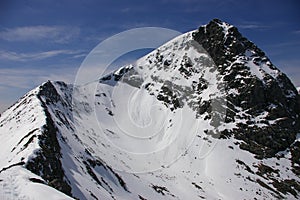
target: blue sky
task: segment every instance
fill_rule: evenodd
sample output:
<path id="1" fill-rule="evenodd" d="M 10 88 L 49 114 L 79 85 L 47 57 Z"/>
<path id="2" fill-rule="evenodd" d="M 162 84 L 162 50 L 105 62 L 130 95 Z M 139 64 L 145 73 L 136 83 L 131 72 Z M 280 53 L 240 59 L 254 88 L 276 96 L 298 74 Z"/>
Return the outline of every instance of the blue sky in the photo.
<path id="1" fill-rule="evenodd" d="M 62 0 L 58 1 L 46 0 L 2 0 L 0 4 L 0 113 L 28 91 L 46 80 L 62 80 L 72 83 L 77 70 L 85 57 L 93 48 L 103 40 L 117 33 L 133 28 L 150 26 L 168 28 L 183 32 L 193 30 L 215 18 L 218 18 L 236 26 L 242 34 L 255 43 L 263 50 L 275 65 L 289 76 L 295 85 L 300 86 L 300 2 L 296 0 L 270 1 L 247 0 L 243 1 L 223 0 L 155 0 L 150 1 L 134 0 L 113 1 L 109 0 L 87 0 L 83 1 L 75 0 Z M 142 55 L 144 51 L 139 51 L 130 57 Z"/>

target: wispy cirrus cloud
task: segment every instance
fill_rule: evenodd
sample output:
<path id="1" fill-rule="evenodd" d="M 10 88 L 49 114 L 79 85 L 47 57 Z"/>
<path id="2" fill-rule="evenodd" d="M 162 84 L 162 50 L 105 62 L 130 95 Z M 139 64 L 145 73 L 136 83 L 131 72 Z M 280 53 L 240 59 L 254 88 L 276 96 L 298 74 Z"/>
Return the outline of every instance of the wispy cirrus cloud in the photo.
<path id="1" fill-rule="evenodd" d="M 37 69 L 29 69 L 27 68 L 22 70 L 18 69 L 4 68 L 2 68 L 0 74 L 1 82 L 0 86 L 1 86 L 0 92 L 5 89 L 17 88 L 21 88 L 25 89 L 30 87 L 31 85 L 32 87 L 32 82 L 35 82 L 42 73 L 42 71 Z M 33 77 L 36 77 L 34 80 Z"/>
<path id="2" fill-rule="evenodd" d="M 45 26 L 41 25 L 39 26 L 29 26 L 10 28 L 3 29 L 0 33 L 0 39 L 8 41 L 32 41 L 49 40 L 58 43 L 66 43 L 70 41 L 72 39 L 78 36 L 81 30 L 77 27 L 57 26 Z"/>
<path id="3" fill-rule="evenodd" d="M 238 28 L 245 29 L 252 29 L 265 30 L 270 28 L 270 26 L 260 24 L 256 23 L 250 23 L 248 24 L 247 23 L 243 24 L 237 25 Z"/>
<path id="4" fill-rule="evenodd" d="M 1 79 L 0 88 L 0 93 L 5 89 L 10 89 L 14 88 L 25 89 L 29 90 L 31 88 L 41 84 L 41 83 L 46 81 L 49 80 L 55 80 L 64 81 L 68 83 L 73 83 L 76 72 L 77 69 L 73 67 L 67 66 L 57 67 L 53 67 L 49 66 L 47 69 L 43 69 L 26 67 L 24 69 L 20 70 L 21 69 L 2 68 L 0 72 L 0 81 Z"/>
<path id="5" fill-rule="evenodd" d="M 300 30 L 297 30 L 292 32 L 295 34 L 299 34 L 300 36 Z"/>
<path id="6" fill-rule="evenodd" d="M 288 76 L 294 84 L 296 86 L 300 87 L 300 67 L 299 69 L 300 63 L 300 59 L 279 59 L 275 64 L 279 66 L 280 66 L 280 70 L 281 70 L 288 75 Z"/>
<path id="7" fill-rule="evenodd" d="M 12 51 L 10 51 L 0 50 L 0 60 L 6 60 L 23 62 L 28 61 L 41 60 L 52 57 L 62 55 L 73 55 L 74 58 L 84 56 L 83 52 L 82 51 L 66 50 L 55 50 L 47 51 L 32 53 L 19 53 Z"/>
<path id="8" fill-rule="evenodd" d="M 33 88 L 48 80 L 58 80 L 63 81 L 67 83 L 72 83 L 74 80 L 76 72 L 76 67 L 70 66 L 62 66 L 58 67 L 52 66 L 47 66 L 47 68 L 25 67 L 21 69 L 5 68 L 1 68 L 0 73 L 0 113 L 7 109 L 11 105 L 19 98 L 24 94 Z"/>

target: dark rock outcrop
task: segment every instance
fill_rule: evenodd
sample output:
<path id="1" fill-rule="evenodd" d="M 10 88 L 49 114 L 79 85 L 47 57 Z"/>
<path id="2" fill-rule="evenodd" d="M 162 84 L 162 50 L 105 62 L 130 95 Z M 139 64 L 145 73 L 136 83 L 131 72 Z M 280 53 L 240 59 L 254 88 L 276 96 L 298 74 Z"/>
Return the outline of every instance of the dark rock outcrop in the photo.
<path id="1" fill-rule="evenodd" d="M 25 164 L 25 167 L 32 172 L 40 176 L 45 180 L 46 180 L 48 185 L 70 196 L 71 196 L 71 188 L 65 178 L 64 171 L 60 160 L 61 158 L 61 149 L 58 140 L 57 129 L 48 110 L 47 105 L 51 102 L 57 102 L 61 99 L 55 88 L 50 81 L 48 81 L 40 87 L 40 90 L 37 96 L 42 104 L 46 117 L 46 123 L 43 128 L 43 133 L 38 136 L 40 149 L 36 154 L 36 156 L 30 160 Z"/>
<path id="2" fill-rule="evenodd" d="M 300 104 L 298 92 L 286 75 L 281 72 L 272 64 L 263 51 L 254 44 L 240 34 L 236 27 L 231 26 L 217 19 L 213 19 L 208 25 L 200 27 L 193 35 L 194 39 L 208 52 L 218 67 L 218 70 L 223 76 L 227 86 L 227 91 L 234 89 L 239 92 L 236 94 L 228 94 L 227 98 L 229 110 L 226 117 L 228 122 L 234 121 L 238 117 L 236 107 L 242 108 L 246 112 L 245 119 L 247 119 L 247 123 L 242 123 L 238 124 L 238 128 L 230 131 L 236 138 L 245 141 L 241 145 L 242 148 L 256 154 L 258 158 L 271 157 L 277 153 L 286 149 L 295 141 L 296 134 L 300 132 Z M 265 72 L 263 80 L 251 74 L 246 62 L 235 62 L 237 58 L 248 59 L 258 66 L 262 65 L 266 65 L 272 70 L 278 70 L 278 77 L 273 77 Z M 264 113 L 267 113 L 265 121 L 259 122 L 265 125 L 262 127 L 256 126 L 254 119 Z M 251 51 L 251 55 L 245 55 Z M 274 123 L 269 124 L 272 119 Z M 224 30 L 224 26 L 229 29 Z M 228 137 L 228 130 L 226 133 Z"/>

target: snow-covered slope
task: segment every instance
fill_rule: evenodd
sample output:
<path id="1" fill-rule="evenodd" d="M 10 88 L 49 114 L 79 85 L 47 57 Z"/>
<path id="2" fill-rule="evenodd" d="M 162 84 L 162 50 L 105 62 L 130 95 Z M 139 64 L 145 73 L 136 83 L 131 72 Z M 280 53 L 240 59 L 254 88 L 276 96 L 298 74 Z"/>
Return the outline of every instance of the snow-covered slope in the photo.
<path id="1" fill-rule="evenodd" d="M 0 172 L 0 197 L 7 199 L 65 199 L 69 198 L 88 199 L 256 199 L 298 199 L 300 194 L 300 182 L 299 97 L 296 90 L 287 77 L 274 66 L 261 50 L 241 35 L 235 27 L 218 20 L 214 20 L 197 30 L 184 34 L 174 39 L 128 66 L 125 66 L 95 82 L 80 86 L 68 85 L 62 82 L 47 82 L 27 94 L 3 114 L 0 119 L 0 137 L 4 144 L 0 147 L 1 151 Z"/>

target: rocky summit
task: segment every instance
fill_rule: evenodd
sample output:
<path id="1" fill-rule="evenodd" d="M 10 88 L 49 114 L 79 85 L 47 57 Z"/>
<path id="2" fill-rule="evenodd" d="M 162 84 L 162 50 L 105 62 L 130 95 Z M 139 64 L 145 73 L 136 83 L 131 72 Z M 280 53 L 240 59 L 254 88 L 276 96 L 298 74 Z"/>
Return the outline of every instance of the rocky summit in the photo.
<path id="1" fill-rule="evenodd" d="M 295 140 L 300 128 L 299 111 L 299 97 L 295 88 L 287 76 L 276 68 L 266 56 L 265 53 L 254 44 L 242 36 L 234 26 L 227 26 L 224 31 L 224 23 L 216 19 L 211 22 L 206 26 L 199 28 L 198 32 L 193 33 L 194 39 L 203 46 L 218 66 L 218 71 L 222 74 L 227 87 L 227 91 L 232 91 L 226 96 L 230 110 L 227 114 L 226 119 L 229 122 L 234 121 L 239 117 L 238 113 L 242 110 L 244 114 L 245 123 L 237 123 L 238 128 L 230 131 L 226 130 L 224 136 L 233 134 L 238 139 L 246 142 L 240 147 L 256 154 L 259 158 L 265 158 L 275 156 L 279 151 L 283 151 L 291 145 Z M 258 117 L 262 119 L 257 121 Z"/>
<path id="2" fill-rule="evenodd" d="M 134 64 L 122 67 L 102 77 L 98 80 L 84 85 L 74 85 L 61 82 L 49 81 L 29 92 L 0 116 L 0 138 L 3 143 L 0 148 L 0 198 L 5 199 L 112 199 L 116 200 L 190 199 L 300 199 L 300 98 L 297 90 L 286 75 L 273 65 L 264 52 L 240 33 L 237 28 L 217 18 L 198 29 L 178 36 L 138 60 Z"/>

